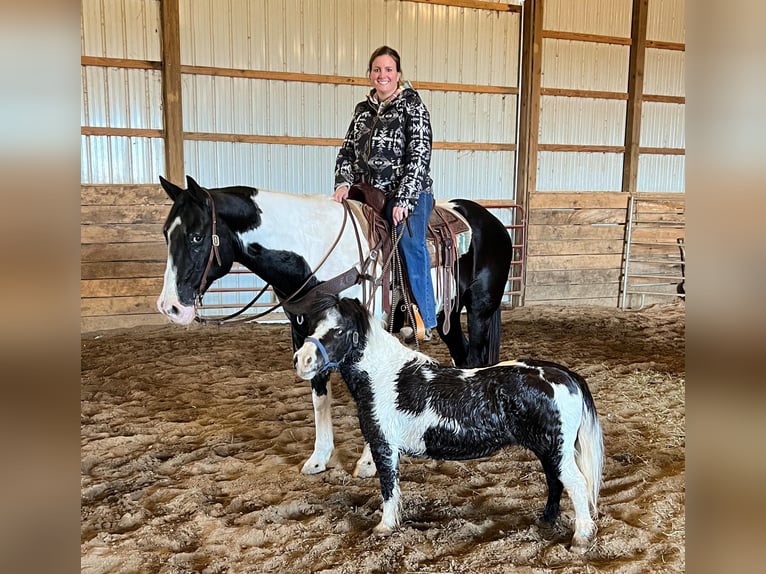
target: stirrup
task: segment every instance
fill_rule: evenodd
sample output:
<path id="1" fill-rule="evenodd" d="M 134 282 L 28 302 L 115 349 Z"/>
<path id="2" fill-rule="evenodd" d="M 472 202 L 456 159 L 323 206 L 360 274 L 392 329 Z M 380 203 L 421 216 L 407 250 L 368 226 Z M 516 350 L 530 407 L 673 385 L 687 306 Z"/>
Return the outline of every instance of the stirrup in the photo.
<path id="1" fill-rule="evenodd" d="M 412 308 L 413 315 L 415 322 L 415 334 L 418 341 L 430 340 L 430 330 L 426 335 L 426 330 L 420 313 L 417 305 L 413 303 Z"/>

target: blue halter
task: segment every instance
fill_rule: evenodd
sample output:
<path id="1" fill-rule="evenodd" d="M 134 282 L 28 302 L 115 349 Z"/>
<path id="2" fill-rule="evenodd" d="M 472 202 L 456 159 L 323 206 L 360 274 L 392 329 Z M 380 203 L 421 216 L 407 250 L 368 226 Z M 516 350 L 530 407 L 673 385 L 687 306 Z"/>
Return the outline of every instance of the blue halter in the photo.
<path id="1" fill-rule="evenodd" d="M 325 362 L 324 366 L 317 373 L 322 373 L 339 365 L 340 361 L 334 362 L 330 361 L 326 350 L 323 344 L 317 339 L 309 336 L 305 340 L 310 342 L 314 344 L 320 352 Z"/>

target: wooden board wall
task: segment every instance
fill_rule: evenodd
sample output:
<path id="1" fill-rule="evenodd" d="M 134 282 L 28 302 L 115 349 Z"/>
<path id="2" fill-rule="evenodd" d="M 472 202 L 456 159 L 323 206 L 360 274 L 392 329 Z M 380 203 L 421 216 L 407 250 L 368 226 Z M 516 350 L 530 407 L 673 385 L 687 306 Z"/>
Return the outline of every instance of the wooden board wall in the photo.
<path id="1" fill-rule="evenodd" d="M 82 185 L 81 190 L 81 332 L 149 324 L 160 324 L 166 322 L 156 309 L 156 301 L 161 291 L 166 257 L 166 248 L 162 232 L 162 227 L 171 203 L 159 185 Z"/>
<path id="2" fill-rule="evenodd" d="M 618 304 L 629 194 L 617 192 L 561 193 L 537 192 L 530 194 L 528 215 L 526 304 L 589 304 L 614 306 Z"/>

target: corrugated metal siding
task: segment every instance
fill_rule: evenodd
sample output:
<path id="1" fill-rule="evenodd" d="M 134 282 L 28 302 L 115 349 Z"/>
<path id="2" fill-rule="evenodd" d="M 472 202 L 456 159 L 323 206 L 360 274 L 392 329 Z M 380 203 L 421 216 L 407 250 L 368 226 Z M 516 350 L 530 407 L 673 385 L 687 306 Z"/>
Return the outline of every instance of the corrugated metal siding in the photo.
<path id="1" fill-rule="evenodd" d="M 685 96 L 685 52 L 656 49 L 647 49 L 646 54 L 644 85 L 644 93 L 649 94 L 680 96 Z"/>
<path id="2" fill-rule="evenodd" d="M 544 29 L 622 37 L 629 38 L 631 30 L 631 12 L 632 0 L 545 0 L 543 24 Z"/>
<path id="3" fill-rule="evenodd" d="M 538 156 L 537 191 L 621 191 L 623 158 L 622 154 L 612 153 L 546 152 L 540 152 Z"/>
<path id="4" fill-rule="evenodd" d="M 685 104 L 645 102 L 642 105 L 642 113 L 641 146 L 648 147 L 673 148 L 685 148 Z"/>
<path id="5" fill-rule="evenodd" d="M 637 188 L 639 192 L 655 192 L 659 193 L 670 192 L 685 192 L 685 156 L 673 155 L 664 155 L 644 154 L 639 157 L 639 166 Z"/>
<path id="6" fill-rule="evenodd" d="M 652 40 L 681 43 L 685 43 L 685 0 L 650 0 L 648 6 L 647 39 Z"/>
<path id="7" fill-rule="evenodd" d="M 597 99 L 543 96 L 541 100 L 540 129 L 539 141 L 542 145 L 546 143 L 619 146 L 624 144 L 624 131 L 626 112 L 626 102 L 622 100 Z"/>
<path id="8" fill-rule="evenodd" d="M 547 39 L 543 41 L 542 87 L 622 92 L 627 92 L 630 46 L 552 39 Z"/>
<path id="9" fill-rule="evenodd" d="M 264 1 L 254 7 L 253 3 L 230 0 L 224 2 L 188 0 L 181 3 L 182 63 L 203 66 L 240 67 L 263 70 L 365 76 L 370 52 L 384 42 L 394 46 L 402 53 L 403 76 L 412 80 L 502 86 L 517 86 L 520 15 L 404 2 L 357 2 L 346 0 L 315 2 Z M 364 87 L 184 75 L 183 81 L 184 129 L 188 131 L 307 137 L 344 137 L 355 105 L 367 93 Z M 431 115 L 435 141 L 463 142 L 516 143 L 516 96 L 420 90 Z M 434 153 L 433 175 L 441 191 L 454 188 L 454 165 L 459 162 L 462 182 L 490 181 L 492 185 L 480 185 L 487 198 L 514 198 L 514 154 L 482 151 L 454 152 L 443 150 L 441 156 L 460 156 L 441 163 Z M 302 162 L 275 169 L 258 168 L 256 173 L 266 178 L 252 183 L 274 189 L 310 193 L 326 193 L 331 189 L 335 152 L 324 150 L 281 151 L 277 147 L 272 150 L 283 161 L 298 156 Z M 232 163 L 223 156 L 234 146 L 217 146 L 189 141 L 187 149 L 215 149 L 216 162 Z M 221 172 L 214 166 L 196 165 L 187 157 L 187 168 L 213 175 Z M 213 154 L 196 152 L 193 162 L 212 162 Z M 301 178 L 285 175 L 291 167 L 311 174 Z M 223 184 L 217 179 L 202 181 L 211 186 Z M 255 146 L 261 154 L 268 146 Z"/>
<path id="10" fill-rule="evenodd" d="M 159 61 L 161 52 L 160 45 L 160 23 L 159 0 L 81 0 L 81 41 L 83 55 L 105 57 L 138 59 Z"/>

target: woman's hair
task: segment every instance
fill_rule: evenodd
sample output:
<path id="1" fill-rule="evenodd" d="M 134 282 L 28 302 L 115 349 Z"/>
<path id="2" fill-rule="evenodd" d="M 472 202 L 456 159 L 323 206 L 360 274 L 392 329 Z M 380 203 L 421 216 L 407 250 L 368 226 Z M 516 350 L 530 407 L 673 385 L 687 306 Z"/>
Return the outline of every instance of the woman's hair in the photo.
<path id="1" fill-rule="evenodd" d="M 394 49 L 386 45 L 377 48 L 370 57 L 368 65 L 367 73 L 369 74 L 371 72 L 373 61 L 378 57 L 382 55 L 388 55 L 395 61 L 396 67 L 397 72 L 401 73 L 400 57 L 398 52 Z"/>

